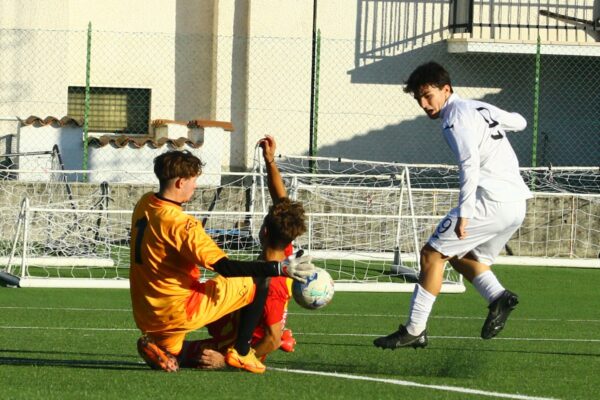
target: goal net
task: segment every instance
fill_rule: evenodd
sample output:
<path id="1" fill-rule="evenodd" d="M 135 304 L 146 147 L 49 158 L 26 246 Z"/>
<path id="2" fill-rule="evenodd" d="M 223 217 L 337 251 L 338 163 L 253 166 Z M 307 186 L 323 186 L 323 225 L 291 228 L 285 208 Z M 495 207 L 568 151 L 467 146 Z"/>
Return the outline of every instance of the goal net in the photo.
<path id="1" fill-rule="evenodd" d="M 313 256 L 316 264 L 328 270 L 337 282 L 337 290 L 411 291 L 419 271 L 418 253 L 439 220 L 457 201 L 458 176 L 455 167 L 406 165 L 351 160 L 278 156 L 277 161 L 290 196 L 303 202 L 307 213 L 308 231 L 293 244 Z M 0 175 L 0 272 L 21 277 L 21 286 L 128 287 L 130 226 L 133 207 L 142 194 L 156 190 L 158 185 L 150 171 L 65 171 L 61 169 L 11 169 Z M 524 169 L 523 174 L 536 196 L 528 203 L 527 220 L 507 245 L 500 261 L 507 264 L 564 265 L 600 267 L 600 182 L 598 169 L 556 168 L 552 169 Z M 270 201 L 261 159 L 257 156 L 255 170 L 245 173 L 221 173 L 219 186 L 201 185 L 185 210 L 203 222 L 205 229 L 233 259 L 254 259 L 259 255 L 258 231 Z M 449 268 L 445 271 L 444 292 L 459 292 L 465 290 L 460 277 Z M 119 176 L 119 182 L 110 181 L 113 176 Z"/>
<path id="2" fill-rule="evenodd" d="M 354 160 L 310 157 L 280 156 L 276 159 L 291 196 L 304 204 L 308 219 L 308 233 L 296 240 L 296 245 L 306 249 L 314 258 L 316 263 L 330 272 L 336 282 L 336 290 L 375 291 L 412 291 L 420 270 L 419 250 L 431 232 L 431 225 L 423 222 L 440 218 L 424 208 L 423 198 L 413 184 L 422 185 L 419 179 L 415 182 L 410 169 L 405 165 Z M 444 273 L 443 292 L 463 292 L 464 288 L 461 277 L 447 266 Z M 428 179 L 437 179 L 433 174 Z"/>

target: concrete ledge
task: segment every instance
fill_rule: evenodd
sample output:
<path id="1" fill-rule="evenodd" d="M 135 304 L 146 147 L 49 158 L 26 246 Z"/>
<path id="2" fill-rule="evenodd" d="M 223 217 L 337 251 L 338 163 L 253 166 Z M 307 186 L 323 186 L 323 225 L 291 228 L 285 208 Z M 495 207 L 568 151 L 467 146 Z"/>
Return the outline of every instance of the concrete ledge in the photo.
<path id="1" fill-rule="evenodd" d="M 450 38 L 446 40 L 447 42 L 447 49 L 448 53 L 494 53 L 517 54 L 536 54 L 537 46 L 537 41 L 518 41 L 464 38 Z M 542 41 L 540 48 L 540 53 L 544 55 L 564 55 L 577 56 L 600 57 L 600 43 L 578 42 L 571 43 L 561 42 L 554 42 Z"/>

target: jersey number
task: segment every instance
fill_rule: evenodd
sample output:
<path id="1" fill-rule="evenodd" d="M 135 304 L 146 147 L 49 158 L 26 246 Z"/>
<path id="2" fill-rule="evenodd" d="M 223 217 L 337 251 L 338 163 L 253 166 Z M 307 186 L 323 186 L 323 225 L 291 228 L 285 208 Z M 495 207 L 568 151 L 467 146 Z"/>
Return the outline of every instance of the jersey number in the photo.
<path id="1" fill-rule="evenodd" d="M 141 253 L 141 247 L 144 233 L 148 223 L 147 217 L 142 217 L 135 222 L 135 225 L 138 231 L 136 236 L 135 247 L 135 260 L 136 264 L 142 264 Z"/>
<path id="2" fill-rule="evenodd" d="M 485 121 L 488 125 L 489 128 L 494 128 L 499 125 L 499 122 L 493 119 L 490 112 L 487 108 L 484 107 L 480 107 L 476 109 L 481 115 Z M 497 130 L 495 131 L 498 133 L 490 135 L 492 136 L 490 137 L 495 140 L 499 140 L 503 138 L 504 137 L 501 131 Z"/>
<path id="3" fill-rule="evenodd" d="M 436 229 L 436 232 L 432 235 L 434 238 L 439 239 L 439 234 L 442 234 L 449 230 L 452 225 L 452 219 L 450 218 L 444 218 L 438 225 Z"/>

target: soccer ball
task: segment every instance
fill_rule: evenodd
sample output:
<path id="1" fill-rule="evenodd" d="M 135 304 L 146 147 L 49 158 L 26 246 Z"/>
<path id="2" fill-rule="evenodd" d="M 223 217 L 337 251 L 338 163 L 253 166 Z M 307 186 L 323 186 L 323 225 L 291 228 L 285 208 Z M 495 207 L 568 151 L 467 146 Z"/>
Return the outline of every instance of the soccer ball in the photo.
<path id="1" fill-rule="evenodd" d="M 306 309 L 318 309 L 324 307 L 332 300 L 334 293 L 334 282 L 330 275 L 326 270 L 317 267 L 312 275 L 308 277 L 306 283 L 302 283 L 298 281 L 293 281 L 292 288 L 292 295 L 297 304 Z"/>

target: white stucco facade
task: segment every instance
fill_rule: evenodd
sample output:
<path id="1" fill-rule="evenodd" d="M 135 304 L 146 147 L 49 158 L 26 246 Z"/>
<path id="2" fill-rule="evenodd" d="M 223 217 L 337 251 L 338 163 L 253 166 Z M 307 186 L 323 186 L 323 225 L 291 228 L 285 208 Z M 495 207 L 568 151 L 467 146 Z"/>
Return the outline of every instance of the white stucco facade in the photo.
<path id="1" fill-rule="evenodd" d="M 102 87 L 146 88 L 151 90 L 150 118 L 186 121 L 198 118 L 232 122 L 235 130 L 224 138 L 221 161 L 224 169 L 246 169 L 251 165 L 255 142 L 266 133 L 276 136 L 280 153 L 307 155 L 309 150 L 313 0 L 132 0 L 128 1 L 54 0 L 3 0 L 0 4 L 0 28 L 4 45 L 0 67 L 0 115 L 25 118 L 30 115 L 63 117 L 67 112 L 67 87 L 85 85 L 87 26 L 92 22 L 91 86 Z M 318 155 L 383 161 L 453 163 L 435 123 L 427 120 L 412 98 L 402 92 L 402 84 L 412 69 L 421 63 L 433 59 L 447 65 L 454 79 L 456 91 L 464 96 L 486 100 L 523 113 L 531 123 L 533 113 L 531 104 L 533 75 L 532 57 L 524 59 L 511 43 L 536 47 L 530 33 L 518 28 L 511 31 L 476 28 L 479 36 L 494 43 L 509 43 L 492 56 L 482 56 L 485 40 L 472 56 L 469 51 L 448 52 L 449 3 L 327 0 L 318 2 L 317 23 L 321 37 L 318 90 Z M 561 41 L 576 44 L 570 55 L 581 53 L 584 64 L 590 62 L 584 49 L 597 48 L 595 34 L 564 30 L 556 34 L 544 33 L 543 43 Z M 524 161 L 531 154 L 531 138 L 517 139 L 517 150 Z M 563 134 L 553 119 L 555 112 L 539 110 L 550 129 Z M 560 159 L 558 140 L 549 141 L 548 153 Z M 599 122 L 592 122 L 574 132 L 592 132 Z M 571 125 L 587 119 L 574 110 Z M 2 123 L 0 137 L 13 132 Z M 486 16 L 491 11 L 483 7 L 476 12 Z M 561 89 L 546 96 L 560 98 Z M 460 40 L 466 35 L 453 35 Z"/>

